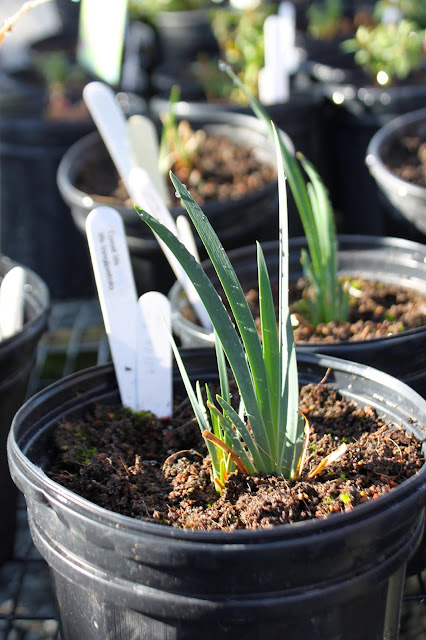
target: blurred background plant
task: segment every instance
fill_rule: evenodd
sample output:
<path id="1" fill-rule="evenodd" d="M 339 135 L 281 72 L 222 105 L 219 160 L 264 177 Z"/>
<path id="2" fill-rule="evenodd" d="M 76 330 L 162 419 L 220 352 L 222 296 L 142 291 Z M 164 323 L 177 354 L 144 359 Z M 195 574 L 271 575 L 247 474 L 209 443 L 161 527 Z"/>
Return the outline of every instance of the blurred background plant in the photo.
<path id="1" fill-rule="evenodd" d="M 88 117 L 88 112 L 81 98 L 82 89 L 89 79 L 87 73 L 80 64 L 72 60 L 64 51 L 48 52 L 35 55 L 33 64 L 47 90 L 48 96 L 47 106 L 44 114 L 47 119 L 84 119 Z"/>
<path id="2" fill-rule="evenodd" d="M 354 38 L 345 41 L 341 46 L 345 51 L 354 53 L 356 63 L 381 86 L 391 84 L 397 79 L 402 80 L 406 78 L 414 71 L 421 68 L 425 61 L 425 36 L 424 31 L 418 27 L 417 23 L 404 19 L 398 22 L 380 23 L 373 28 L 362 26 L 358 27 Z"/>
<path id="3" fill-rule="evenodd" d="M 307 10 L 308 24 L 308 32 L 314 39 L 330 39 L 335 37 L 340 33 L 342 21 L 344 17 L 343 10 L 343 4 L 342 0 L 325 0 L 325 2 L 315 2 L 309 6 Z"/>
<path id="4" fill-rule="evenodd" d="M 186 180 L 190 179 L 191 173 L 197 161 L 197 152 L 206 136 L 205 132 L 201 129 L 194 131 L 188 121 L 183 119 L 178 122 L 173 108 L 180 98 L 180 87 L 174 86 L 171 91 L 168 111 L 162 118 L 162 128 L 158 164 L 159 171 L 166 176 L 172 167 L 182 175 L 186 176 Z"/>
<path id="5" fill-rule="evenodd" d="M 394 21 L 404 18 L 405 19 L 414 22 L 418 25 L 418 28 L 426 28 L 426 2 L 423 0 L 377 0 L 374 6 L 374 16 L 377 22 L 385 22 L 394 17 Z"/>
<path id="6" fill-rule="evenodd" d="M 353 10 L 352 14 L 346 12 L 343 0 L 327 0 L 314 2 L 308 7 L 306 12 L 308 21 L 307 26 L 307 32 L 313 39 L 326 41 L 351 35 L 355 32 L 356 28 L 360 25 L 374 25 L 373 10 L 367 6 L 361 5 Z"/>
<path id="7" fill-rule="evenodd" d="M 221 59 L 232 66 L 235 72 L 244 84 L 254 95 L 258 96 L 258 77 L 260 69 L 264 66 L 264 22 L 268 16 L 276 13 L 277 5 L 262 1 L 244 9 L 213 8 L 210 13 L 212 29 L 218 43 Z M 240 104 L 247 104 L 247 100 L 243 92 L 228 79 L 224 77 L 218 66 L 217 60 L 199 56 L 198 60 L 194 66 L 195 73 L 202 85 L 208 100 L 222 100 Z"/>

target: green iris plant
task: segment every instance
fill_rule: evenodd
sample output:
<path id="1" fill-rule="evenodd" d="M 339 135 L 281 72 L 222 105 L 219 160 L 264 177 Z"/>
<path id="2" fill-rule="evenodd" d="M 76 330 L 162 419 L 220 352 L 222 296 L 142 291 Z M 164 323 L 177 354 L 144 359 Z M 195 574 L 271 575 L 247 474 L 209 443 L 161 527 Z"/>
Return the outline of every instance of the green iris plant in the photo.
<path id="1" fill-rule="evenodd" d="M 311 286 L 305 299 L 308 319 L 314 326 L 332 321 L 345 323 L 349 314 L 349 288 L 338 278 L 337 241 L 333 209 L 325 186 L 314 166 L 299 152 L 296 159 L 287 148 L 281 136 L 277 139 L 280 147 L 283 165 L 288 181 L 304 230 L 309 251 L 302 250 L 301 259 L 305 277 Z M 227 72 L 237 86 L 245 92 L 253 110 L 257 117 L 263 121 L 273 136 L 273 129 L 269 116 L 262 106 L 244 86 L 229 66 L 222 63 L 220 68 Z M 301 168 L 309 179 L 306 180 Z"/>
<path id="2" fill-rule="evenodd" d="M 279 134 L 271 123 L 277 151 L 279 186 L 279 315 L 277 324 L 269 275 L 261 246 L 257 243 L 258 278 L 260 302 L 261 336 L 259 336 L 242 288 L 226 253 L 211 225 L 184 185 L 171 173 L 171 180 L 206 249 L 217 274 L 231 311 L 227 311 L 215 288 L 203 269 L 175 236 L 154 217 L 136 207 L 141 218 L 175 255 L 199 294 L 213 325 L 216 337 L 215 343 L 220 381 L 220 393 L 213 399 L 208 388 L 205 404 L 200 383 L 193 388 L 174 341 L 172 345 L 184 384 L 212 460 L 213 478 L 220 491 L 228 475 L 235 467 L 248 474 L 259 472 L 280 474 L 289 479 L 296 478 L 302 466 L 307 430 L 303 416 L 298 411 L 299 390 L 296 356 L 288 302 L 288 225 L 285 160 Z M 239 395 L 239 405 L 236 409 L 231 403 L 228 376 L 228 364 L 233 375 Z"/>

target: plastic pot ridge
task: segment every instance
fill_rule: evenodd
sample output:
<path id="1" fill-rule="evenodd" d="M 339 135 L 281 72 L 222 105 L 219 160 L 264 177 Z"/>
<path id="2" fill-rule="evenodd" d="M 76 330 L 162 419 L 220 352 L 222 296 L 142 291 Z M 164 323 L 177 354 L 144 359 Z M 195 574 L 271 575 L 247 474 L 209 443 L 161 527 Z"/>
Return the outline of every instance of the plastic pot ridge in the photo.
<path id="1" fill-rule="evenodd" d="M 312 640 L 373 640 L 397 638 L 405 565 L 422 537 L 426 495 L 425 468 L 388 494 L 348 512 L 327 518 L 255 531 L 193 531 L 146 523 L 106 511 L 53 482 L 42 472 L 49 458 L 49 436 L 57 419 L 77 417 L 91 405 L 118 402 L 118 393 L 112 364 L 70 375 L 29 400 L 16 415 L 9 437 L 8 450 L 12 477 L 26 496 L 30 525 L 35 544 L 50 565 L 60 612 L 62 640 L 111 640 L 115 639 L 184 640 L 239 638 L 258 640 L 263 637 Z M 359 403 L 370 403 L 378 412 L 424 439 L 426 401 L 401 382 L 369 367 L 305 353 L 298 357 L 300 384 L 319 381 L 330 366 L 332 370 L 328 382 Z M 211 379 L 217 377 L 214 352 L 205 349 L 181 351 L 192 378 Z"/>

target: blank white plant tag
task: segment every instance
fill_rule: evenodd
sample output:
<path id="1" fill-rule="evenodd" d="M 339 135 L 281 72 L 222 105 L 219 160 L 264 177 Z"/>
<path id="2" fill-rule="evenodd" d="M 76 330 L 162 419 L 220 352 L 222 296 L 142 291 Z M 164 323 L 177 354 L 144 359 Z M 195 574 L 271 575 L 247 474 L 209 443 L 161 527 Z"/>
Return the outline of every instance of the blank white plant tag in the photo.
<path id="1" fill-rule="evenodd" d="M 116 100 L 114 91 L 104 83 L 95 81 L 86 85 L 83 90 L 83 98 L 90 112 L 99 132 L 120 175 L 128 191 L 129 191 L 128 180 L 132 166 L 132 151 L 128 135 L 126 119 L 123 114 Z"/>
<path id="2" fill-rule="evenodd" d="M 177 226 L 173 217 L 155 190 L 148 174 L 145 170 L 140 167 L 134 167 L 131 171 L 129 179 L 131 195 L 137 205 L 159 220 L 166 227 L 177 237 L 179 237 Z M 157 240 L 177 279 L 180 283 L 186 293 L 188 298 L 204 327 L 210 329 L 212 326 L 209 317 L 201 300 L 192 283 L 178 261 L 170 250 L 162 240 L 156 235 Z"/>
<path id="3" fill-rule="evenodd" d="M 137 342 L 137 294 L 130 259 L 123 222 L 118 212 L 111 207 L 98 207 L 89 214 L 86 221 L 86 231 L 98 294 L 115 370 L 119 389 L 123 405 L 137 410 L 137 359 L 136 354 Z"/>
<path id="4" fill-rule="evenodd" d="M 22 267 L 16 266 L 6 273 L 1 283 L 0 294 L 0 330 L 2 339 L 10 338 L 23 328 L 24 304 L 24 289 L 26 281 L 26 270 Z"/>
<path id="5" fill-rule="evenodd" d="M 172 411 L 172 395 L 173 391 L 172 378 L 172 349 L 170 340 L 171 326 L 171 315 L 170 302 L 166 296 L 156 291 L 144 293 L 139 299 L 138 360 L 137 366 L 138 374 L 138 410 L 150 411 L 160 418 L 168 418 Z"/>
<path id="6" fill-rule="evenodd" d="M 141 115 L 133 115 L 127 121 L 127 125 L 131 147 L 133 154 L 134 164 L 146 170 L 150 177 L 156 190 L 164 203 L 168 205 L 170 200 L 167 186 L 166 177 L 160 172 L 158 167 L 159 153 L 159 143 L 157 130 L 152 120 L 145 116 Z"/>
<path id="7" fill-rule="evenodd" d="M 282 53 L 281 30 L 281 20 L 280 16 L 272 15 L 267 17 L 264 23 L 264 35 L 265 65 L 259 74 L 258 87 L 260 100 L 263 104 L 267 105 L 286 102 L 289 97 L 289 83 L 288 70 L 285 65 Z"/>

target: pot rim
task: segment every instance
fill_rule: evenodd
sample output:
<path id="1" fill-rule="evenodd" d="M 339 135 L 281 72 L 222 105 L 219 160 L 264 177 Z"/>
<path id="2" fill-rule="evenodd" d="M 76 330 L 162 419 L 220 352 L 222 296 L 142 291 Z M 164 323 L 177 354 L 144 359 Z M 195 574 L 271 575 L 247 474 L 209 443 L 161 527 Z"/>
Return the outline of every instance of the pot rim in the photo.
<path id="1" fill-rule="evenodd" d="M 108 363 L 74 373 L 48 386 L 25 402 L 14 417 L 7 441 L 9 465 L 19 466 L 19 470 L 34 484 L 48 502 L 59 504 L 61 509 L 77 512 L 82 518 L 112 529 L 125 529 L 127 533 L 153 535 L 195 544 L 201 542 L 212 544 L 232 545 L 252 543 L 258 544 L 259 538 L 267 544 L 277 540 L 316 536 L 339 527 L 345 529 L 374 516 L 378 503 L 381 509 L 398 509 L 398 503 L 412 495 L 414 490 L 426 493 L 426 463 L 416 474 L 377 499 L 359 505 L 350 511 L 333 514 L 326 518 L 316 518 L 296 523 L 277 525 L 269 529 L 223 531 L 213 530 L 199 531 L 146 522 L 116 513 L 99 506 L 63 487 L 50 478 L 23 453 L 15 437 L 18 422 L 25 413 L 36 409 L 37 416 L 42 415 L 40 408 L 46 395 L 51 395 L 70 387 L 82 377 L 96 378 L 103 374 L 114 377 L 113 363 Z M 426 427 L 417 422 L 412 411 L 404 412 L 398 405 L 398 391 L 410 400 L 410 406 L 422 408 L 426 417 L 426 400 L 400 380 L 372 367 L 334 357 L 317 354 L 297 353 L 298 363 L 305 362 L 308 372 L 310 365 L 343 372 L 355 378 L 360 377 L 378 383 L 386 389 L 392 389 L 392 400 L 387 400 L 385 405 L 392 409 L 399 409 L 399 419 L 403 419 L 405 413 L 411 429 L 420 441 L 426 442 Z M 102 398 L 102 389 L 97 388 L 84 399 L 87 406 L 92 405 Z M 204 354 L 206 349 L 183 349 L 181 353 Z M 416 499 L 420 507 L 424 508 L 425 495 Z M 74 405 L 67 408 L 71 411 Z"/>
<path id="2" fill-rule="evenodd" d="M 74 166 L 78 158 L 82 156 L 85 151 L 98 143 L 101 137 L 98 131 L 94 131 L 78 139 L 64 154 L 58 166 L 57 175 L 57 184 L 64 198 L 70 206 L 77 205 L 89 212 L 95 207 L 106 204 L 95 200 L 88 194 L 75 187 L 70 176 L 75 174 Z M 276 166 L 275 152 L 265 125 L 253 115 L 233 112 L 213 111 L 195 113 L 187 117 L 191 122 L 208 126 L 223 125 L 242 129 L 247 128 L 257 134 L 263 135 L 270 149 L 271 166 Z M 256 201 L 259 193 L 277 192 L 277 179 L 263 186 L 262 190 L 255 190 L 246 194 L 240 198 L 229 200 L 232 206 L 238 207 L 240 203 Z M 124 220 L 128 220 L 135 215 L 134 209 L 117 203 L 111 205 L 122 215 Z M 203 209 L 207 216 L 210 209 L 217 207 L 219 201 L 204 204 Z M 170 207 L 172 214 L 177 215 L 185 211 L 178 205 Z M 294 151 L 294 146 L 290 138 L 285 132 L 281 132 L 285 139 L 290 149 Z"/>
<path id="3" fill-rule="evenodd" d="M 404 133 L 405 129 L 409 126 L 424 121 L 426 125 L 426 108 L 423 108 L 398 116 L 382 126 L 373 136 L 370 141 L 366 151 L 365 162 L 373 178 L 380 183 L 386 184 L 399 193 L 409 193 L 413 196 L 424 199 L 426 196 L 426 188 L 408 181 L 402 178 L 388 169 L 383 160 L 383 148 L 389 141 Z"/>
<path id="4" fill-rule="evenodd" d="M 397 238 L 377 236 L 367 236 L 355 234 L 344 234 L 336 236 L 338 243 L 343 245 L 353 243 L 357 245 L 386 247 L 417 252 L 422 255 L 426 264 L 426 245 L 413 241 L 401 238 Z M 172 305 L 172 317 L 179 318 L 179 323 L 186 327 L 191 334 L 195 334 L 206 343 L 206 347 L 213 345 L 213 333 L 183 316 L 179 309 L 179 299 L 183 292 L 182 286 L 177 280 L 171 288 L 168 295 Z M 347 340 L 334 343 L 327 343 L 328 346 L 332 345 L 333 347 L 366 344 L 374 344 L 385 341 L 398 339 L 404 335 L 413 335 L 426 331 L 426 325 L 412 329 L 408 329 L 398 334 L 373 338 L 366 340 Z M 306 246 L 306 238 L 302 236 L 289 239 L 290 250 Z M 305 349 L 315 351 L 321 348 L 321 343 L 297 342 L 296 348 L 301 347 Z M 266 250 L 279 242 L 274 240 L 262 243 L 262 247 Z M 233 254 L 252 248 L 248 246 L 228 252 L 231 262 Z M 211 266 L 210 260 L 204 260 L 201 267 Z"/>

